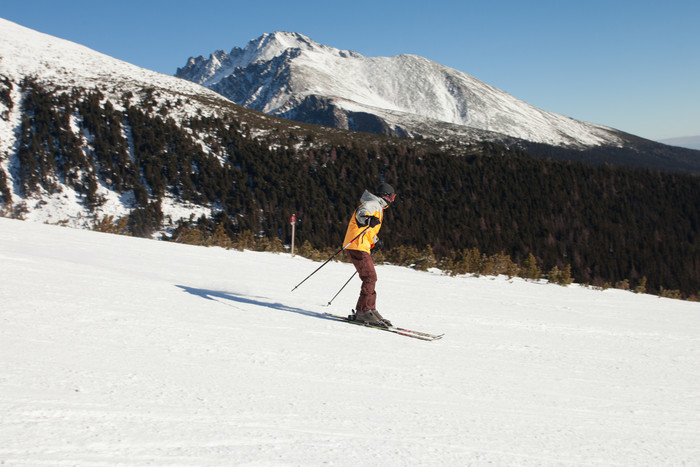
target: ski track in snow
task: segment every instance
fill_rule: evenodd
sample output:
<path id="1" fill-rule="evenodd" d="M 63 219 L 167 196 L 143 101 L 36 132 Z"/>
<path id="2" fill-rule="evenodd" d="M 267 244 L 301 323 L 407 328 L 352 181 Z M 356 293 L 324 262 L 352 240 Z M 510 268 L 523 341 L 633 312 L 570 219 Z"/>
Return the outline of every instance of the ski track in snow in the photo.
<path id="1" fill-rule="evenodd" d="M 331 262 L 292 294 L 291 288 L 320 264 L 298 257 L 197 247 L 110 235 L 0 218 L 0 464 L 13 465 L 572 465 L 697 465 L 700 458 L 700 304 L 610 290 L 606 291 L 486 277 L 451 277 L 390 266 L 379 266 L 378 298 L 381 312 L 400 326 L 431 332 L 446 332 L 442 341 L 426 342 L 325 319 L 322 312 L 346 313 L 354 304 L 360 281 L 355 279 L 329 308 L 324 306 L 353 272 L 350 264 Z"/>

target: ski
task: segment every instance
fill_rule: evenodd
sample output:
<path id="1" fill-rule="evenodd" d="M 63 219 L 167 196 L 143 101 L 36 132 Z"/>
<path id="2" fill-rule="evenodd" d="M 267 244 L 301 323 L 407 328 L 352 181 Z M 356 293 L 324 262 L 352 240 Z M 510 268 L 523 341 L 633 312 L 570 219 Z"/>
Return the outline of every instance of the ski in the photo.
<path id="1" fill-rule="evenodd" d="M 393 326 L 387 328 L 379 326 L 375 326 L 350 319 L 346 316 L 337 315 L 329 313 L 324 313 L 324 315 L 355 325 L 367 327 L 379 330 L 390 332 L 404 336 L 426 341 L 432 341 L 440 339 L 445 335 L 443 334 L 436 335 Z"/>
<path id="2" fill-rule="evenodd" d="M 393 328 L 401 331 L 408 332 L 413 334 L 428 337 L 432 339 L 430 340 L 436 340 L 441 338 L 445 335 L 443 334 L 439 334 L 439 335 L 427 333 L 424 332 L 407 329 L 405 328 L 395 327 Z"/>

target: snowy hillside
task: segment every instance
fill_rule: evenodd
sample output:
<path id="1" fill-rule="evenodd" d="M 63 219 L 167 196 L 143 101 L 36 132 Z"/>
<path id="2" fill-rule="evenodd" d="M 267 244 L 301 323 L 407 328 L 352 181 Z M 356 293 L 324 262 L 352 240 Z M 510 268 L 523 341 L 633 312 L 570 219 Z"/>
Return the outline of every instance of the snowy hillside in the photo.
<path id="1" fill-rule="evenodd" d="M 406 327 L 446 333 L 445 339 L 430 343 L 324 319 L 325 304 L 353 272 L 349 264 L 331 263 L 292 294 L 290 288 L 319 265 L 299 257 L 210 249 L 70 229 L 0 218 L 0 464 L 22 465 L 697 465 L 700 424 L 700 305 L 613 290 L 604 292 L 497 278 L 451 277 L 388 266 L 379 267 L 379 306 L 385 316 Z M 359 283 L 356 279 L 329 309 L 342 314 L 354 304 Z"/>
<path id="2" fill-rule="evenodd" d="M 265 135 L 273 128 L 275 132 L 286 125 L 284 120 L 271 118 L 243 108 L 207 88 L 181 79 L 147 70 L 97 52 L 81 45 L 32 30 L 0 18 L 0 189 L 6 184 L 11 198 L 6 207 L 0 191 L 0 215 L 7 215 L 4 210 L 19 210 L 24 219 L 40 222 L 66 222 L 75 227 L 89 227 L 96 217 L 113 216 L 117 218 L 129 215 L 138 206 L 132 190 L 116 189 L 110 182 L 111 177 L 99 173 L 104 164 L 96 161 L 101 152 L 95 143 L 95 134 L 86 128 L 84 116 L 76 103 L 66 108 L 57 105 L 55 110 L 69 121 L 70 135 L 76 139 L 79 151 L 86 163 L 76 170 L 78 178 L 93 174 L 96 179 L 96 195 L 102 202 L 94 209 L 90 209 L 85 200 L 86 183 L 70 185 L 59 169 L 47 175 L 58 188 L 54 190 L 43 189 L 27 194 L 23 187 L 28 169 L 22 166 L 19 155 L 21 135 L 30 131 L 23 126 L 23 120 L 34 116 L 24 110 L 27 91 L 22 89 L 24 80 L 34 80 L 49 93 L 81 96 L 89 92 L 99 91 L 103 109 L 107 103 L 119 113 L 121 127 L 120 136 L 127 148 L 129 161 L 137 170 L 142 161 L 137 160 L 133 139 L 133 130 L 125 116 L 125 100 L 131 99 L 131 104 L 155 118 L 173 119 L 200 150 L 214 158 L 225 158 L 212 152 L 207 141 L 212 132 L 205 129 L 198 133 L 186 127 L 187 119 L 198 116 L 243 120 L 253 137 Z M 209 215 L 217 208 L 209 203 L 196 204 L 169 194 L 161 200 L 163 213 L 168 220 Z M 60 154 L 55 159 L 52 163 L 61 166 L 66 158 Z M 62 121 L 42 122 L 56 128 Z M 64 146 L 56 152 L 68 152 Z M 299 127 L 293 122 L 288 122 L 289 126 Z"/>
<path id="3" fill-rule="evenodd" d="M 97 88 L 120 98 L 122 92 L 150 87 L 177 95 L 198 98 L 207 98 L 222 105 L 226 105 L 226 100 L 214 93 L 188 82 L 139 67 L 105 55 L 78 44 L 39 32 L 0 18 L 0 74 L 15 82 L 27 77 L 37 77 L 40 81 L 50 83 L 56 87 L 62 88 L 80 87 L 88 89 Z M 199 107 L 189 106 L 182 106 L 181 111 L 185 114 L 194 114 Z"/>
<path id="4" fill-rule="evenodd" d="M 211 88 L 241 105 L 286 118 L 315 123 L 319 112 L 332 112 L 338 127 L 354 129 L 361 124 L 350 120 L 371 115 L 377 117 L 394 133 L 421 134 L 428 137 L 438 137 L 425 131 L 442 132 L 444 137 L 464 136 L 474 129 L 540 143 L 581 147 L 604 145 L 617 146 L 622 144 L 619 133 L 613 129 L 580 121 L 538 109 L 467 74 L 414 55 L 402 55 L 391 57 L 365 57 L 357 53 L 324 46 L 298 33 L 276 32 L 251 41 L 244 49 L 235 48 L 229 53 L 219 50 L 208 57 L 190 58 L 186 66 L 178 70 L 176 75 Z M 435 129 L 438 122 L 444 125 Z"/>
<path id="5" fill-rule="evenodd" d="M 40 193 L 32 199 L 25 197 L 21 190 L 20 169 L 17 154 L 22 125 L 22 93 L 20 84 L 26 78 L 34 78 L 50 89 L 61 89 L 70 94 L 70 89 L 85 90 L 100 89 L 105 101 L 109 100 L 119 110 L 124 110 L 120 105 L 126 92 L 139 96 L 146 89 L 154 90 L 154 99 L 160 103 L 177 101 L 180 105 L 172 106 L 171 117 L 181 119 L 199 114 L 214 115 L 233 111 L 231 103 L 217 94 L 193 83 L 144 69 L 99 53 L 83 46 L 29 29 L 0 18 L 0 80 L 7 80 L 10 103 L 0 101 L 0 169 L 6 173 L 15 204 L 25 203 L 26 218 L 30 220 L 56 222 L 71 219 L 71 225 L 82 227 L 89 224 L 95 214 L 121 216 L 127 215 L 133 208 L 133 196 L 119 193 L 100 183 L 97 192 L 105 201 L 96 213 L 88 211 L 79 192 L 57 180 L 62 186 L 57 193 Z M 211 211 L 206 207 L 188 205 L 169 198 L 164 204 L 165 211 L 175 219 L 192 214 L 200 215 Z M 71 118 L 71 129 L 83 144 L 82 153 L 91 156 L 94 152 L 90 135 L 81 127 L 82 121 L 75 113 Z"/>

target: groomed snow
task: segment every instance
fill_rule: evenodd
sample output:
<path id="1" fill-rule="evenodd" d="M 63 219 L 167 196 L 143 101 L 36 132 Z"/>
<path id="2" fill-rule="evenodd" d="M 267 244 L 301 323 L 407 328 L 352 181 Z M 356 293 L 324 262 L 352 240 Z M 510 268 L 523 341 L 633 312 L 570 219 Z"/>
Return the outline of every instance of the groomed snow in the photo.
<path id="1" fill-rule="evenodd" d="M 188 246 L 0 218 L 0 464 L 20 465 L 426 465 L 697 465 L 700 458 L 700 304 L 610 290 L 606 291 L 486 277 L 452 277 L 389 266 L 378 267 L 379 306 L 383 314 L 401 326 L 447 334 L 442 341 L 426 342 L 324 319 L 322 312 L 345 313 L 353 306 L 360 283 L 356 278 L 328 309 L 324 306 L 352 273 L 352 265 L 331 262 L 292 294 L 291 288 L 320 265 L 299 257 Z"/>

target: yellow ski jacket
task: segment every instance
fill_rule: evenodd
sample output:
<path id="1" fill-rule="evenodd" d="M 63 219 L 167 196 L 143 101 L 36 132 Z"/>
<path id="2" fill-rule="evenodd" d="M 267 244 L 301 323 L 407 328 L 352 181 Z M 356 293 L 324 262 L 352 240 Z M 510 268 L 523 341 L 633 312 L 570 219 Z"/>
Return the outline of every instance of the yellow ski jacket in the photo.
<path id="1" fill-rule="evenodd" d="M 371 249 L 379 238 L 377 236 L 383 221 L 383 211 L 387 204 L 385 200 L 365 190 L 361 198 L 362 203 L 353 214 L 347 229 L 343 245 L 348 249 L 363 251 L 370 253 Z M 367 228 L 370 217 L 376 217 L 381 222 L 374 227 Z M 357 239 L 354 238 L 360 235 Z"/>

